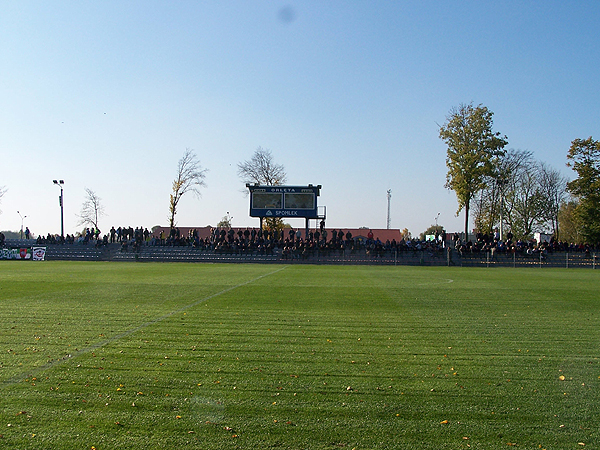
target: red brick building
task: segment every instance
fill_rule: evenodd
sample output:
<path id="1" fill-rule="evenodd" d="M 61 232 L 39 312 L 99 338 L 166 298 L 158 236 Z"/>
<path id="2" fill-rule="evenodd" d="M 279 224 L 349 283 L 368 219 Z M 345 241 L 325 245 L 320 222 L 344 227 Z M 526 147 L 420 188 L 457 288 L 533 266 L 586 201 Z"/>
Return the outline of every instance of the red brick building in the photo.
<path id="1" fill-rule="evenodd" d="M 373 239 L 378 239 L 385 243 L 387 240 L 391 241 L 395 239 L 397 243 L 403 238 L 399 229 L 353 228 L 324 228 L 327 232 L 327 240 L 331 238 L 333 229 L 338 232 L 342 231 L 345 236 L 348 231 L 352 234 L 353 239 L 367 240 L 370 232 L 373 234 Z M 212 230 L 216 227 L 207 226 L 205 227 L 178 227 L 181 236 L 189 236 L 194 229 L 196 230 L 199 238 L 204 239 L 211 236 Z M 159 237 L 162 230 L 165 240 L 169 235 L 170 227 L 157 227 L 151 235 Z M 238 231 L 252 230 L 252 227 L 232 227 L 237 236 Z M 304 239 L 304 228 L 300 228 L 300 230 Z M 283 230 L 286 234 L 289 229 Z M 258 230 L 258 228 L 253 229 Z"/>

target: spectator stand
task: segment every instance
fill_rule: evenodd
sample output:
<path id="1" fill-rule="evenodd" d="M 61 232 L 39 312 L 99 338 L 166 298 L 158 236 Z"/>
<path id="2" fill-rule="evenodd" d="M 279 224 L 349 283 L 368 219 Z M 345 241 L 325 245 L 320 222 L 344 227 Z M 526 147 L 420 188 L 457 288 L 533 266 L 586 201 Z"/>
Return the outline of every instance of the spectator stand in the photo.
<path id="1" fill-rule="evenodd" d="M 261 234 L 258 229 L 240 228 L 221 230 L 212 227 L 198 228 L 181 228 L 172 240 L 159 230 L 141 240 L 131 239 L 108 244 L 106 239 L 85 241 L 69 238 L 62 243 L 54 237 L 35 240 L 6 239 L 5 244 L 6 248 L 30 248 L 36 246 L 46 246 L 46 260 L 112 261 L 203 262 L 216 262 L 305 264 L 447 266 L 470 267 L 537 267 L 596 268 L 598 262 L 597 250 L 588 246 L 567 245 L 563 243 L 545 243 L 539 246 L 534 242 L 517 242 L 507 246 L 490 245 L 480 242 L 471 245 L 451 242 L 403 240 L 399 230 L 346 229 L 324 229 L 310 231 L 308 240 L 298 237 L 298 230 L 286 229 L 283 234 Z"/>

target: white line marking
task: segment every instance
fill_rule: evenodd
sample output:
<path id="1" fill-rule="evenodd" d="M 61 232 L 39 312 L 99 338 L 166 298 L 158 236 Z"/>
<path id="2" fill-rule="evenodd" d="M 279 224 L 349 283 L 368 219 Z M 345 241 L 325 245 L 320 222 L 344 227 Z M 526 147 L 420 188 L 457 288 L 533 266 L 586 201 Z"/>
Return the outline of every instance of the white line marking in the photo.
<path id="1" fill-rule="evenodd" d="M 0 385 L 0 389 L 13 385 L 28 377 L 35 376 L 41 372 L 86 353 L 96 350 L 128 336 L 142 329 L 160 322 L 178 313 L 185 311 L 209 300 L 272 275 L 277 273 L 287 268 L 289 266 L 284 266 L 276 270 L 239 284 L 225 289 L 217 293 L 208 296 L 183 307 L 166 314 L 158 318 L 121 333 L 107 340 L 90 346 L 58 359 L 45 364 L 28 372 L 16 375 L 9 379 L 4 381 Z"/>
<path id="2" fill-rule="evenodd" d="M 423 283 L 417 284 L 417 286 L 436 285 L 445 284 L 449 284 L 454 282 L 454 280 L 452 279 L 447 279 L 443 281 L 434 281 Z"/>

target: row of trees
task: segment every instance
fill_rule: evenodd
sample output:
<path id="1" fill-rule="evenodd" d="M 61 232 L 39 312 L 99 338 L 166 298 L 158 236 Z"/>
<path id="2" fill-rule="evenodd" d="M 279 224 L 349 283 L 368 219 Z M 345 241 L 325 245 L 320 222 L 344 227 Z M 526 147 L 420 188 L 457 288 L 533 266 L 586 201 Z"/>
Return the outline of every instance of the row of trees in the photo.
<path id="1" fill-rule="evenodd" d="M 170 195 L 168 220 L 170 228 L 174 228 L 176 224 L 176 216 L 180 201 L 185 194 L 190 193 L 197 197 L 201 197 L 201 188 L 206 186 L 205 180 L 208 169 L 203 168 L 194 150 L 188 148 L 178 162 L 176 176 L 172 184 L 172 190 Z M 285 166 L 275 163 L 271 151 L 258 146 L 251 159 L 238 163 L 238 174 L 244 183 L 267 185 L 283 185 L 286 180 Z M 79 225 L 89 225 L 98 229 L 99 219 L 105 215 L 104 208 L 100 198 L 93 190 L 86 188 L 86 196 L 79 215 Z M 277 228 L 283 228 L 283 223 L 281 219 L 274 218 L 267 220 L 267 226 L 272 229 Z M 230 219 L 227 215 L 223 220 L 230 224 Z M 4 191 L 0 190 L 0 198 Z"/>
<path id="2" fill-rule="evenodd" d="M 542 232 L 552 234 L 558 239 L 595 244 L 600 244 L 600 143 L 591 138 L 574 140 L 567 155 L 567 165 L 577 173 L 577 178 L 570 182 L 557 170 L 540 161 L 536 161 L 530 151 L 504 150 L 508 143 L 507 137 L 493 131 L 493 113 L 483 105 L 474 106 L 472 103 L 453 108 L 440 128 L 439 136 L 447 145 L 447 177 L 445 186 L 455 192 L 458 200 L 458 213 L 465 211 L 465 236 L 469 236 L 469 214 L 474 210 L 476 230 L 489 234 L 499 229 L 501 235 L 509 230 L 515 238 L 531 238 L 534 232 Z"/>
<path id="3" fill-rule="evenodd" d="M 193 150 L 187 149 L 184 155 L 179 161 L 176 179 L 173 181 L 169 207 L 169 222 L 170 228 L 175 228 L 175 217 L 179 201 L 184 194 L 190 192 L 200 197 L 200 188 L 206 186 L 204 181 L 207 170 L 202 168 Z M 250 159 L 238 163 L 238 175 L 243 183 L 248 184 L 273 185 L 283 185 L 286 181 L 287 177 L 284 166 L 276 163 L 270 150 L 258 147 Z M 278 229 L 283 229 L 283 222 L 281 218 L 266 218 L 266 227 L 271 230 Z M 231 227 L 231 219 L 228 213 L 219 223 Z"/>
<path id="4" fill-rule="evenodd" d="M 567 179 L 558 171 L 544 163 L 535 160 L 532 153 L 527 151 L 509 150 L 498 158 L 494 172 L 484 176 L 484 186 L 475 197 L 475 226 L 480 232 L 489 234 L 506 226 L 515 237 L 531 237 L 534 232 L 543 232 L 557 236 L 559 235 L 559 213 L 560 207 L 567 197 Z"/>
<path id="5" fill-rule="evenodd" d="M 567 165 L 575 171 L 577 178 L 570 182 L 557 170 L 535 159 L 530 151 L 504 150 L 508 143 L 507 137 L 493 131 L 493 113 L 483 105 L 474 106 L 473 103 L 453 108 L 439 131 L 439 136 L 447 145 L 446 165 L 448 169 L 445 186 L 456 193 L 458 204 L 457 214 L 465 210 L 465 236 L 469 236 L 469 218 L 473 210 L 475 227 L 481 233 L 491 234 L 498 229 L 503 236 L 510 230 L 515 239 L 532 237 L 534 231 L 552 234 L 558 239 L 581 243 L 600 244 L 600 142 L 592 139 L 574 139 L 567 154 Z M 174 229 L 180 200 L 188 191 L 199 197 L 205 184 L 207 169 L 203 168 L 193 150 L 187 149 L 178 164 L 169 204 L 169 226 Z M 250 159 L 238 164 L 238 175 L 244 184 L 283 185 L 287 178 L 284 166 L 275 163 L 270 150 L 258 147 Z M 100 198 L 94 191 L 86 188 L 86 199 L 82 206 L 79 225 L 90 225 L 96 228 L 105 211 Z M 266 219 L 266 226 L 271 229 L 284 228 L 281 219 Z M 0 187 L 0 200 L 7 190 Z M 402 230 L 409 236 L 408 230 Z"/>

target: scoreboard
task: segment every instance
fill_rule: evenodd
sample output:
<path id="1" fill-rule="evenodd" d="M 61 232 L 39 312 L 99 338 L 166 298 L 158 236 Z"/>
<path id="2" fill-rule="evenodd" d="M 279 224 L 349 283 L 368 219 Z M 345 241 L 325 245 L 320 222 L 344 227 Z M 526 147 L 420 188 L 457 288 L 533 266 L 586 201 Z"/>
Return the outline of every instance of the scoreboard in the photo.
<path id="1" fill-rule="evenodd" d="M 317 197 L 319 196 L 321 185 L 295 186 L 263 186 L 246 184 L 250 192 L 250 217 L 260 217 L 303 218 L 314 219 L 318 218 L 318 214 Z"/>

